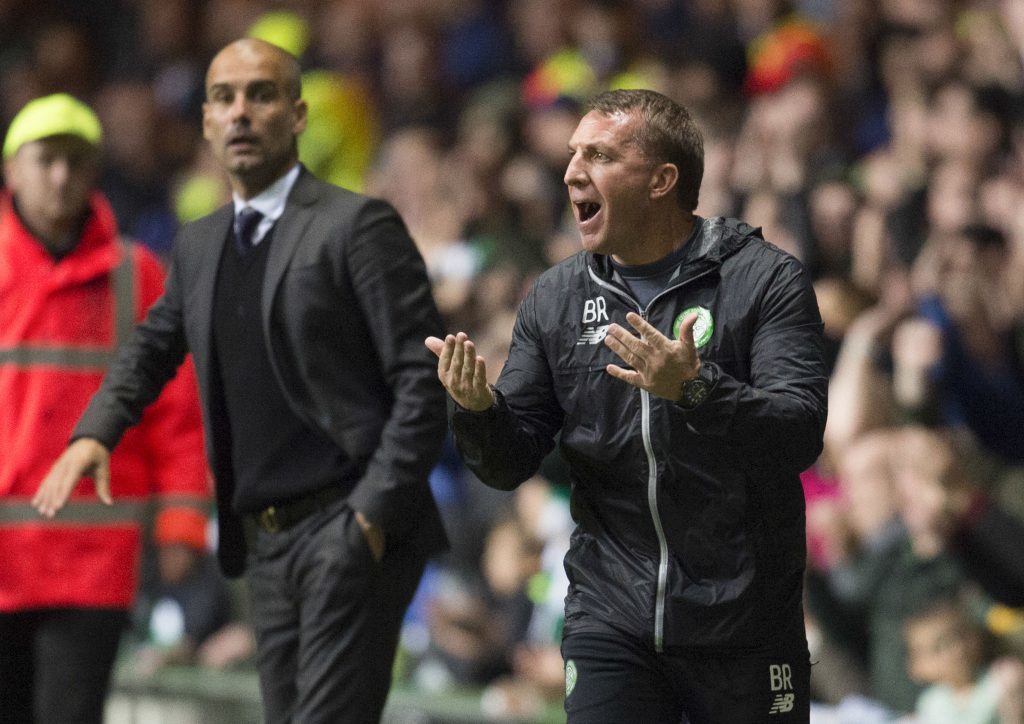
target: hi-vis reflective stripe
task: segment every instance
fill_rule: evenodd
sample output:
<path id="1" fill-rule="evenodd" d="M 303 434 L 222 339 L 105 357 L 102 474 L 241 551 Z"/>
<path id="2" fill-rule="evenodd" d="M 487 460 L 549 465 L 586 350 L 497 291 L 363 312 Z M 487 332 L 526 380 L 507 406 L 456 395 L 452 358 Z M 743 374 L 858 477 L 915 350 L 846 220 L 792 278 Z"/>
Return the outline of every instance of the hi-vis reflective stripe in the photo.
<path id="1" fill-rule="evenodd" d="M 18 367 L 28 367 L 44 365 L 76 370 L 106 369 L 114 359 L 116 349 L 130 336 L 135 324 L 135 277 L 131 251 L 127 243 L 121 241 L 122 260 L 111 273 L 111 282 L 114 299 L 115 329 L 114 346 L 109 349 L 90 347 L 43 347 L 29 344 L 0 348 L 0 364 L 12 364 Z"/>
<path id="2" fill-rule="evenodd" d="M 28 503 L 0 503 L 0 526 L 16 524 L 35 523 L 47 525 L 60 525 L 69 523 L 82 524 L 139 524 L 147 504 L 143 501 L 125 501 L 119 502 L 115 500 L 112 506 L 96 501 L 70 502 L 61 509 L 53 519 L 45 518 Z"/>
<path id="3" fill-rule="evenodd" d="M 113 351 L 64 348 L 51 348 L 35 347 L 26 345 L 12 348 L 0 348 L 0 364 L 12 364 L 19 367 L 44 366 L 53 366 L 69 369 L 106 369 L 112 361 L 114 356 Z"/>

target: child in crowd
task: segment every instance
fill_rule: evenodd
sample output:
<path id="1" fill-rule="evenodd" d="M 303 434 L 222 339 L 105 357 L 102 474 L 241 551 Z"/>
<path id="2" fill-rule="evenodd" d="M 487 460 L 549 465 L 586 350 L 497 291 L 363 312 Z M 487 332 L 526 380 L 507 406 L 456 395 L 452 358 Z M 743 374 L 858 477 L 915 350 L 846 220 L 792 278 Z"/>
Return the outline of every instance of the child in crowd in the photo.
<path id="1" fill-rule="evenodd" d="M 916 718 L 922 724 L 1021 724 L 1024 699 L 1024 665 L 1018 658 L 1008 657 L 993 661 L 987 654 L 984 630 L 955 599 L 945 598 L 934 602 L 907 617 L 904 625 L 909 671 L 914 680 L 928 686 L 917 699 Z"/>

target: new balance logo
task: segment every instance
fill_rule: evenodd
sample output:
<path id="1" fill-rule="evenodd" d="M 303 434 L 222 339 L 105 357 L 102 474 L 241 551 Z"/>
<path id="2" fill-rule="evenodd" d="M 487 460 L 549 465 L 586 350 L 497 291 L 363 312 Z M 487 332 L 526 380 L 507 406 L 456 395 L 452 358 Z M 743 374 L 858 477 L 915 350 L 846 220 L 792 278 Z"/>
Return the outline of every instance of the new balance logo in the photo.
<path id="1" fill-rule="evenodd" d="M 785 663 L 780 665 L 774 664 L 769 666 L 770 687 L 773 692 L 779 691 L 792 692 L 792 670 L 790 665 Z M 781 693 L 775 695 L 768 715 L 783 714 L 793 711 L 795 703 L 795 693 Z"/>
<path id="2" fill-rule="evenodd" d="M 584 329 L 576 345 L 592 345 L 597 344 L 604 340 L 607 335 L 609 324 L 596 327 L 588 327 Z"/>
<path id="3" fill-rule="evenodd" d="M 788 693 L 786 694 L 780 694 L 776 695 L 769 711 L 769 715 L 782 714 L 790 712 L 794 709 L 795 693 Z"/>

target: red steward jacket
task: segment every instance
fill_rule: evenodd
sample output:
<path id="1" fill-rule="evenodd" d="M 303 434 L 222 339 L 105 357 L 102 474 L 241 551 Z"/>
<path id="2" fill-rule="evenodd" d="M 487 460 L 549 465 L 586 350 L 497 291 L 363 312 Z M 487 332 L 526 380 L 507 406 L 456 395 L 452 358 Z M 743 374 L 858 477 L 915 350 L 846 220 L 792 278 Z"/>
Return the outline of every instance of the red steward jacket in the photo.
<path id="1" fill-rule="evenodd" d="M 112 507 L 98 502 L 91 480 L 81 482 L 68 505 L 51 522 L 40 517 L 29 504 L 43 477 L 65 447 L 74 424 L 97 388 L 117 346 L 163 291 L 163 270 L 154 255 L 140 246 L 120 241 L 113 212 L 99 193 L 91 199 L 92 211 L 76 249 L 57 262 L 22 224 L 5 192 L 0 198 L 0 592 L 0 612 L 46 607 L 130 607 L 136 590 L 142 522 L 149 500 L 168 508 L 206 506 L 209 492 L 194 371 L 189 361 L 135 428 L 127 432 L 111 458 Z"/>

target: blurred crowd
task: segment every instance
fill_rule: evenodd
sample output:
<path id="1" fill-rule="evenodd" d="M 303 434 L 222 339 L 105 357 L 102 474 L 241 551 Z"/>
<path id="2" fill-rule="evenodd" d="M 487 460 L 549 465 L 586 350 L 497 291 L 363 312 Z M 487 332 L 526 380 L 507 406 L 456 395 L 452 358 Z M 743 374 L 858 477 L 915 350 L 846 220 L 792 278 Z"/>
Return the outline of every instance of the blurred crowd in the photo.
<path id="1" fill-rule="evenodd" d="M 33 96 L 68 91 L 95 106 L 106 130 L 103 184 L 124 233 L 166 255 L 179 224 L 207 213 L 227 201 L 230 192 L 200 138 L 203 71 L 216 48 L 249 33 L 279 44 L 301 57 L 311 122 L 300 146 L 303 162 L 324 179 L 386 199 L 398 207 L 426 261 L 449 329 L 469 332 L 495 375 L 504 357 L 517 304 L 535 274 L 579 248 L 562 178 L 582 99 L 608 87 L 651 87 L 686 105 L 705 133 L 705 173 L 697 214 L 736 216 L 763 228 L 766 239 L 799 257 L 813 277 L 827 336 L 832 373 L 825 453 L 803 477 L 808 503 L 808 626 L 818 721 L 1024 722 L 1024 265 L 1024 2 L 1011 0 L 282 0 L 0 0 L 0 128 Z M 396 675 L 418 688 L 485 687 L 484 706 L 494 713 L 533 712 L 561 697 L 560 613 L 565 581 L 560 562 L 572 526 L 565 475 L 557 457 L 511 497 L 482 488 L 449 450 L 431 479 L 452 535 L 453 550 L 433 566 L 410 614 Z M 219 666 L 244 658 L 247 642 L 235 632 L 230 655 L 202 659 Z"/>

